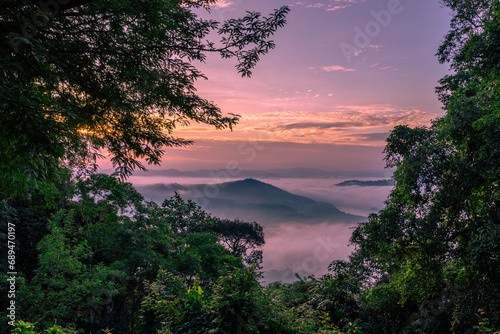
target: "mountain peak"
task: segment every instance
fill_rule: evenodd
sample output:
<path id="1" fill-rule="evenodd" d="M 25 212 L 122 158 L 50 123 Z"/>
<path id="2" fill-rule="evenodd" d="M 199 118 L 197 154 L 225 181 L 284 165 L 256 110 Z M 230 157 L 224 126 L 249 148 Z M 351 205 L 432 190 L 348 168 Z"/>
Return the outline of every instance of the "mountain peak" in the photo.
<path id="1" fill-rule="evenodd" d="M 362 217 L 347 214 L 341 211 L 332 204 L 325 202 L 318 202 L 310 198 L 294 194 L 268 183 L 252 178 L 210 185 L 218 190 L 211 196 L 203 197 L 203 208 L 223 218 L 233 219 L 237 218 L 249 220 L 261 220 L 268 224 L 283 222 L 304 222 L 308 223 L 323 222 L 359 222 Z M 182 187 L 184 196 L 199 194 L 205 194 L 207 185 L 200 185 L 177 186 L 170 185 L 171 191 Z M 162 192 L 168 189 L 157 189 Z"/>
<path id="2" fill-rule="evenodd" d="M 242 181 L 242 182 L 253 183 L 264 183 L 264 182 L 251 178 L 247 178 L 243 180 Z"/>
<path id="3" fill-rule="evenodd" d="M 258 194 L 264 192 L 268 193 L 270 192 L 275 195 L 280 194 L 280 197 L 284 193 L 289 194 L 285 191 L 268 183 L 263 182 L 259 180 L 252 178 L 248 178 L 236 181 L 232 181 L 221 184 L 223 188 L 229 191 L 244 192 L 248 194 Z"/>

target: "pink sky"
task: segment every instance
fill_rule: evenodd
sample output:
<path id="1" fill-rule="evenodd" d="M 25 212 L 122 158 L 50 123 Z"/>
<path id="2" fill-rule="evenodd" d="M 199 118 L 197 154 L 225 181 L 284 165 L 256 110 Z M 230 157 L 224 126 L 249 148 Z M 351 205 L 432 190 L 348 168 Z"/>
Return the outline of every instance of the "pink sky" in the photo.
<path id="1" fill-rule="evenodd" d="M 212 9 L 211 17 L 220 20 L 242 16 L 246 10 L 255 10 L 266 14 L 283 5 L 289 5 L 291 9 L 287 25 L 274 36 L 277 47 L 261 59 L 251 78 L 241 78 L 234 67 L 235 63 L 212 55 L 205 64 L 196 64 L 209 78 L 197 83 L 198 91 L 201 96 L 216 103 L 224 113 L 234 113 L 243 116 L 233 131 L 217 131 L 195 123 L 175 131 L 176 136 L 197 141 L 193 146 L 185 149 L 168 149 L 162 167 L 192 170 L 203 168 L 226 168 L 227 163 L 237 159 L 242 168 L 301 167 L 316 167 L 332 170 L 338 169 L 379 170 L 384 167 L 382 152 L 387 135 L 398 123 L 413 126 L 425 125 L 443 113 L 434 91 L 438 79 L 446 74 L 448 66 L 439 64 L 434 55 L 449 26 L 449 14 L 436 0 L 324 0 L 292 2 L 285 0 L 224 0 Z M 264 149 L 256 149 L 256 156 L 250 161 L 241 151 L 259 141 L 265 141 Z M 346 56 L 345 45 L 357 49 Z"/>

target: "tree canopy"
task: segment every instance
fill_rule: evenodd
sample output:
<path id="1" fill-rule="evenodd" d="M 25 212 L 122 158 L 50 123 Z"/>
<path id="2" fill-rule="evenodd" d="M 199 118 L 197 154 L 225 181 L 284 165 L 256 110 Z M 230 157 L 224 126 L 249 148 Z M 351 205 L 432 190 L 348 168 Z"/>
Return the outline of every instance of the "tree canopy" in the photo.
<path id="1" fill-rule="evenodd" d="M 172 135 L 174 128 L 194 122 L 204 123 L 219 129 L 231 128 L 238 122 L 238 116 L 230 113 L 225 116 L 215 104 L 196 94 L 195 81 L 206 78 L 195 66 L 195 62 L 205 62 L 208 53 L 216 53 L 225 58 L 235 58 L 237 71 L 243 76 L 249 76 L 260 57 L 276 46 L 269 38 L 278 28 L 283 26 L 288 8 L 283 7 L 266 17 L 257 12 L 249 12 L 244 17 L 220 22 L 199 17 L 194 10 L 210 10 L 211 0 L 186 1 L 182 0 L 73 1 L 45 2 L 3 0 L 0 12 L 0 70 L 1 74 L 0 85 L 0 168 L 2 191 L 8 194 L 23 194 L 29 185 L 43 190 L 45 186 L 51 186 L 59 180 L 59 167 L 66 167 L 84 172 L 96 170 L 96 159 L 108 153 L 118 176 L 127 176 L 136 168 L 145 169 L 144 162 L 158 165 L 166 147 L 189 145 L 191 141 Z M 220 36 L 219 40 L 212 40 L 214 32 Z"/>
<path id="2" fill-rule="evenodd" d="M 362 224 L 354 231 L 351 241 L 357 248 L 352 260 L 369 265 L 380 278 L 368 295 L 367 309 L 380 324 L 379 330 L 405 331 L 467 333 L 478 329 L 478 319 L 484 317 L 496 325 L 500 324 L 499 304 L 500 288 L 500 194 L 499 190 L 500 162 L 499 148 L 500 128 L 500 52 L 500 6 L 498 1 L 443 1 L 454 13 L 450 31 L 445 38 L 437 54 L 442 63 L 449 62 L 454 73 L 443 78 L 437 91 L 447 113 L 428 128 L 411 128 L 399 125 L 391 134 L 385 150 L 387 165 L 396 168 L 395 176 L 396 186 L 387 200 L 385 209 L 371 216 L 368 222 Z M 400 308 L 398 316 L 389 322 L 383 312 L 396 302 Z"/>

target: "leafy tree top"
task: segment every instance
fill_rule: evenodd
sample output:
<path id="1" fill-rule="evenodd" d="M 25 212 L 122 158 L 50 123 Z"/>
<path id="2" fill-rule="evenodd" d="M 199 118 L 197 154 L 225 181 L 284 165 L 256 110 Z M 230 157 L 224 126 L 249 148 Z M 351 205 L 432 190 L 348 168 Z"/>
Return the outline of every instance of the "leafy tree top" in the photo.
<path id="1" fill-rule="evenodd" d="M 0 51 L 3 56 L 0 60 L 0 120 L 2 127 L 0 131 L 1 181 L 3 191 L 20 193 L 32 182 L 49 184 L 58 178 L 56 172 L 61 165 L 85 171 L 97 168 L 96 161 L 104 151 L 109 154 L 119 176 L 127 176 L 136 168 L 145 169 L 142 160 L 150 164 L 159 164 L 166 147 L 189 145 L 191 141 L 174 137 L 171 132 L 179 125 L 187 125 L 192 121 L 211 125 L 218 129 L 231 128 L 238 122 L 238 116 L 233 114 L 223 115 L 219 107 L 196 94 L 195 81 L 206 77 L 192 64 L 197 61 L 204 62 L 208 53 L 218 53 L 224 58 L 237 58 L 237 72 L 248 77 L 261 56 L 276 46 L 269 38 L 278 28 L 283 26 L 288 8 L 282 7 L 267 17 L 255 12 L 249 12 L 242 18 L 228 20 L 222 23 L 200 18 L 193 9 L 210 9 L 211 0 L 165 0 L 83 1 L 79 0 L 46 2 L 3 0 L 0 12 Z M 214 31 L 221 37 L 218 42 L 210 40 Z"/>

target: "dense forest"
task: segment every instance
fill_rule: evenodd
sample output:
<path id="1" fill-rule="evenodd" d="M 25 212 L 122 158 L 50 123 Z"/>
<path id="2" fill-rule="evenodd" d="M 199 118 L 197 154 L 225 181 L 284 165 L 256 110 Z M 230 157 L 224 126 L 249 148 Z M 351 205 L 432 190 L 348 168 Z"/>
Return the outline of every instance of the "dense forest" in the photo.
<path id="1" fill-rule="evenodd" d="M 258 60 L 275 46 L 269 38 L 286 23 L 287 6 L 265 17 L 255 12 L 221 23 L 201 18 L 194 13 L 215 3 L 211 0 L 97 0 L 33 1 L 1 0 L 0 17 L 0 219 L 2 244 L 0 297 L 2 301 L 0 332 L 5 333 L 262 333 L 500 333 L 500 3 L 495 0 L 441 0 L 453 14 L 450 29 L 437 52 L 438 62 L 451 65 L 451 73 L 440 80 L 436 92 L 446 112 L 429 127 L 398 126 L 392 131 L 385 149 L 387 166 L 395 169 L 395 185 L 382 210 L 354 229 L 350 242 L 356 247 L 348 261 L 333 261 L 324 277 L 299 277 L 295 283 L 260 284 L 264 229 L 256 222 L 220 219 L 205 212 L 195 203 L 176 196 L 158 204 L 148 201 L 125 179 L 135 169 L 145 169 L 143 162 L 159 164 L 166 147 L 189 145 L 190 141 L 171 135 L 176 125 L 197 122 L 228 129 L 238 122 L 238 115 L 224 116 L 216 105 L 198 96 L 193 83 L 204 76 L 190 62 L 205 59 L 211 52 L 237 61 L 237 72 L 249 77 Z M 112 176 L 97 173 L 96 161 L 105 151 L 117 170 Z M 208 42 L 215 34 L 221 40 Z"/>

